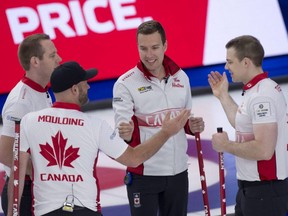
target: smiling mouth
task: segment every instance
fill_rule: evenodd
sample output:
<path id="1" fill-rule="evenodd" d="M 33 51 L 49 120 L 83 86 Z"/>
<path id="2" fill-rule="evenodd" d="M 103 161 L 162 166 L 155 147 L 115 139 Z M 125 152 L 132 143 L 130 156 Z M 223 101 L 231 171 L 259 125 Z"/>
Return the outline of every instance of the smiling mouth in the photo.
<path id="1" fill-rule="evenodd" d="M 151 60 L 147 60 L 145 61 L 149 63 L 153 63 L 157 60 L 155 59 Z"/>

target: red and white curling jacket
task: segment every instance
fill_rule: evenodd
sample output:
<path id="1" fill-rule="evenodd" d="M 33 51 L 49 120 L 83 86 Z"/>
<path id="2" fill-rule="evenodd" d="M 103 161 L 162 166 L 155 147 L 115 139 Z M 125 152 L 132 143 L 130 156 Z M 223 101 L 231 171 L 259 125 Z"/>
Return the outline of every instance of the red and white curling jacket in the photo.
<path id="1" fill-rule="evenodd" d="M 166 55 L 163 62 L 166 74 L 166 78 L 161 81 L 155 77 L 143 66 L 141 61 L 133 68 L 121 76 L 119 78 L 115 84 L 113 90 L 113 107 L 115 114 L 115 125 L 117 126 L 121 122 L 127 122 L 132 119 L 134 123 L 134 129 L 132 141 L 128 144 L 133 147 L 138 145 L 152 136 L 161 128 L 163 119 L 168 111 L 171 111 L 171 118 L 179 114 L 183 108 L 191 109 L 192 105 L 191 91 L 190 86 L 189 79 L 185 72 L 168 57 Z M 141 175 L 164 176 L 175 175 L 184 171 L 188 168 L 188 155 L 186 154 L 187 148 L 187 142 L 186 133 L 191 134 L 187 123 L 185 128 L 169 139 L 157 153 L 145 162 L 136 168 L 128 167 L 128 171 Z"/>

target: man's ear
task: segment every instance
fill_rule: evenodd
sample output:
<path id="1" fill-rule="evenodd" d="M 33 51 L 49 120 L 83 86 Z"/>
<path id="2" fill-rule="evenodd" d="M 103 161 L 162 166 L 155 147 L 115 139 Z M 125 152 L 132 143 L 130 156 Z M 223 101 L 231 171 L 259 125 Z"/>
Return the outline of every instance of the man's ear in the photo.
<path id="1" fill-rule="evenodd" d="M 164 44 L 164 52 L 166 52 L 168 47 L 168 41 L 166 40 Z"/>
<path id="2" fill-rule="evenodd" d="M 250 58 L 246 57 L 244 57 L 243 62 L 245 67 L 248 67 L 251 63 L 252 65 L 252 62 Z"/>
<path id="3" fill-rule="evenodd" d="M 32 56 L 30 60 L 30 65 L 34 67 L 38 65 L 40 61 L 38 57 L 34 56 Z"/>
<path id="4" fill-rule="evenodd" d="M 73 85 L 71 88 L 72 94 L 77 94 L 77 93 L 79 90 L 77 85 Z"/>

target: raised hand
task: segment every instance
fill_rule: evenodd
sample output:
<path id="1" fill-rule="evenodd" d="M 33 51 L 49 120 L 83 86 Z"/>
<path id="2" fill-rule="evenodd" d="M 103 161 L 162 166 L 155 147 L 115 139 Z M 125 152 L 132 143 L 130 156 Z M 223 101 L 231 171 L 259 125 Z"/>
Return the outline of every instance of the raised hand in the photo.
<path id="1" fill-rule="evenodd" d="M 218 71 L 211 71 L 209 75 L 208 73 L 208 82 L 211 88 L 214 95 L 215 96 L 218 98 L 220 98 L 223 93 L 227 93 L 228 91 L 229 84 L 227 78 L 226 74 L 224 71 L 222 76 Z"/>

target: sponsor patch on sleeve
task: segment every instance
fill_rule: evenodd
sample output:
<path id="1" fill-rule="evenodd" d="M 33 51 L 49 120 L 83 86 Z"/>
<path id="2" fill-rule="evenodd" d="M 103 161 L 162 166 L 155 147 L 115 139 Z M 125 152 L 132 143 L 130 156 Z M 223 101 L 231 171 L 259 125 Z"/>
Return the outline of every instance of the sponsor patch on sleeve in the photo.
<path id="1" fill-rule="evenodd" d="M 263 103 L 258 103 L 253 106 L 255 116 L 256 120 L 258 120 L 272 116 L 271 115 L 271 107 L 269 102 L 261 102 Z"/>
<path id="2" fill-rule="evenodd" d="M 113 100 L 113 102 L 123 102 L 123 99 L 120 97 L 114 97 Z"/>

